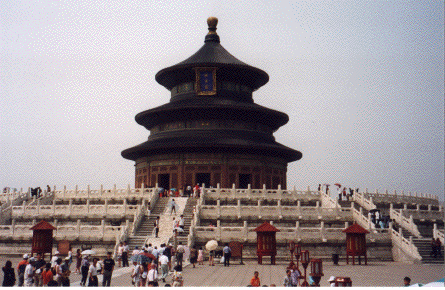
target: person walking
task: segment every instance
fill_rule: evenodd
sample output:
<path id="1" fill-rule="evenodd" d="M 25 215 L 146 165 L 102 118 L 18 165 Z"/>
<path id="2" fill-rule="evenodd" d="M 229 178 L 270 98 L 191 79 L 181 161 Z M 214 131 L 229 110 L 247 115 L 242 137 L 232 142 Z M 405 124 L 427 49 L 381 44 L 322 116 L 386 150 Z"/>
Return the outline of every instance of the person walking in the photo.
<path id="1" fill-rule="evenodd" d="M 76 254 L 76 268 L 74 274 L 79 274 L 80 272 L 81 264 L 82 260 L 82 256 L 81 251 L 80 249 L 77 249 Z"/>
<path id="2" fill-rule="evenodd" d="M 291 271 L 292 270 L 288 269 L 286 271 L 286 276 L 284 277 L 283 286 L 286 287 L 293 287 L 291 279 Z"/>
<path id="3" fill-rule="evenodd" d="M 9 260 L 7 261 L 6 261 L 5 265 L 2 269 L 3 273 L 3 281 L 2 286 L 5 287 L 11 287 L 15 285 L 16 279 L 14 269 L 12 266 L 12 262 Z"/>
<path id="4" fill-rule="evenodd" d="M 35 268 L 34 284 L 36 287 L 40 287 L 43 285 L 42 274 L 43 271 L 45 267 L 46 263 L 42 258 L 42 254 L 40 253 L 38 253 L 36 257 L 36 261 L 34 266 Z"/>
<path id="5" fill-rule="evenodd" d="M 198 252 L 196 248 L 196 246 L 193 246 L 190 250 L 190 256 L 189 258 L 190 262 L 193 266 L 194 269 L 195 267 L 195 265 L 197 261 Z"/>
<path id="6" fill-rule="evenodd" d="M 212 249 L 209 253 L 209 266 L 214 266 L 214 261 L 215 251 L 213 250 Z"/>
<path id="7" fill-rule="evenodd" d="M 175 214 L 176 216 L 176 204 L 174 199 L 173 198 L 170 205 L 171 207 L 170 212 L 170 216 L 173 212 L 174 210 Z"/>
<path id="8" fill-rule="evenodd" d="M 35 260 L 32 256 L 29 260 L 29 262 L 26 266 L 24 274 L 24 285 L 25 287 L 29 287 L 33 286 L 34 282 L 35 266 L 34 268 Z"/>
<path id="9" fill-rule="evenodd" d="M 154 221 L 155 233 L 155 238 L 158 238 L 160 223 L 160 218 L 161 217 L 157 216 L 155 222 Z"/>
<path id="10" fill-rule="evenodd" d="M 149 270 L 147 278 L 148 282 L 148 286 L 155 287 L 159 286 L 157 281 L 158 279 L 158 275 L 157 266 L 156 264 L 152 264 L 151 267 L 151 269 Z"/>
<path id="11" fill-rule="evenodd" d="M 43 286 L 49 286 L 50 281 L 54 281 L 53 278 L 53 274 L 51 270 L 51 263 L 46 263 L 45 269 L 43 270 L 42 275 L 42 280 Z"/>
<path id="12" fill-rule="evenodd" d="M 98 276 L 97 265 L 98 259 L 96 258 L 94 258 L 92 263 L 89 267 L 88 274 L 89 279 L 88 283 L 88 287 L 98 287 Z"/>
<path id="13" fill-rule="evenodd" d="M 169 265 L 168 267 L 169 260 L 167 256 L 166 256 L 163 251 L 158 260 L 160 265 L 161 275 L 160 280 L 161 278 L 164 283 L 165 281 L 165 279 L 168 275 L 169 269 Z"/>
<path id="14" fill-rule="evenodd" d="M 82 276 L 80 285 L 82 286 L 86 286 L 86 281 L 87 281 L 90 264 L 89 261 L 88 256 L 84 256 L 81 262 L 81 274 Z"/>
<path id="15" fill-rule="evenodd" d="M 231 252 L 231 248 L 229 247 L 228 243 L 226 243 L 224 249 L 223 247 L 224 262 L 224 266 L 225 266 L 229 267 L 230 263 Z"/>
<path id="16" fill-rule="evenodd" d="M 24 275 L 26 267 L 28 263 L 29 254 L 24 254 L 23 256 L 23 260 L 19 262 L 17 267 L 18 277 L 18 287 L 22 287 L 24 283 Z"/>
<path id="17" fill-rule="evenodd" d="M 184 232 L 185 222 L 184 217 L 185 216 L 181 215 L 178 223 L 180 229 L 181 227 L 182 231 L 180 232 Z"/>
<path id="18" fill-rule="evenodd" d="M 203 265 L 204 263 L 203 264 L 204 259 L 204 255 L 202 247 L 200 247 L 200 249 L 198 251 L 198 255 L 197 259 L 198 265 Z"/>
<path id="19" fill-rule="evenodd" d="M 181 242 L 179 242 L 179 243 L 176 250 L 176 264 L 181 266 L 182 267 L 183 256 L 185 252 L 185 249 Z"/>
<path id="20" fill-rule="evenodd" d="M 111 258 L 112 252 L 107 252 L 107 257 L 103 262 L 103 277 L 102 286 L 105 287 L 110 287 L 111 285 L 111 280 L 113 271 L 115 266 L 115 261 Z"/>
<path id="21" fill-rule="evenodd" d="M 141 274 L 141 265 L 140 265 L 135 261 L 133 261 L 133 269 L 131 277 L 132 279 L 132 284 L 136 286 L 139 286 Z"/>
<path id="22" fill-rule="evenodd" d="M 118 247 L 117 252 L 118 267 L 121 267 L 122 265 L 122 261 L 123 247 L 123 243 L 121 242 Z"/>
<path id="23" fill-rule="evenodd" d="M 294 265 L 292 271 L 290 278 L 291 276 L 291 283 L 293 287 L 297 287 L 299 284 L 299 279 L 301 279 L 301 273 L 298 269 L 296 265 Z"/>
<path id="24" fill-rule="evenodd" d="M 123 243 L 122 257 L 122 261 L 123 267 L 128 267 L 129 265 L 128 260 L 129 246 L 125 240 Z"/>

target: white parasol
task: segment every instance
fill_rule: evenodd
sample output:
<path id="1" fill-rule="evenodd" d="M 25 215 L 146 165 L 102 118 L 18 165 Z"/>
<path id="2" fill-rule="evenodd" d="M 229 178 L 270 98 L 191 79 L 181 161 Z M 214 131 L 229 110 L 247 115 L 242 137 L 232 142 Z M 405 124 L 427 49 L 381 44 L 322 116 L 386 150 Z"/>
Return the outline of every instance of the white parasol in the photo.
<path id="1" fill-rule="evenodd" d="M 84 251 L 80 253 L 83 255 L 94 255 L 97 253 L 95 251 L 91 250 L 84 250 Z"/>
<path id="2" fill-rule="evenodd" d="M 211 240 L 207 242 L 205 247 L 207 247 L 205 248 L 209 251 L 215 250 L 218 246 L 218 242 L 215 240 Z"/>

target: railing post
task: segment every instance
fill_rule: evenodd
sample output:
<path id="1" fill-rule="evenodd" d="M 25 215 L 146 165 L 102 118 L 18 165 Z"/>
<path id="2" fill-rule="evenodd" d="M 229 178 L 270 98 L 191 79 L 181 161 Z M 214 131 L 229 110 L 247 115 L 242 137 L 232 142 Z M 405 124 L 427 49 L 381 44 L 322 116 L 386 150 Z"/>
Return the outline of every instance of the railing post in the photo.
<path id="1" fill-rule="evenodd" d="M 301 215 L 301 201 L 299 200 L 297 200 L 297 211 L 298 215 Z"/>
<path id="2" fill-rule="evenodd" d="M 76 229 L 76 235 L 78 239 L 80 235 L 81 220 L 79 219 L 77 220 Z"/>
<path id="3" fill-rule="evenodd" d="M 244 241 L 247 241 L 248 239 L 248 228 L 247 221 L 243 221 L 243 229 Z"/>
<path id="4" fill-rule="evenodd" d="M 241 201 L 239 198 L 237 201 L 237 214 L 238 218 L 241 218 Z"/>
<path id="5" fill-rule="evenodd" d="M 105 216 L 109 215 L 108 214 L 108 198 L 105 198 L 104 211 Z"/>
<path id="6" fill-rule="evenodd" d="M 217 218 L 220 218 L 221 216 L 221 210 L 220 201 L 218 198 L 217 203 Z"/>
<path id="7" fill-rule="evenodd" d="M 25 212 L 26 208 L 26 201 L 23 201 L 22 206 L 22 214 L 25 215 L 25 214 L 26 210 Z"/>
<path id="8" fill-rule="evenodd" d="M 258 217 L 260 220 L 262 216 L 261 215 L 261 199 L 260 200 L 259 198 L 258 203 L 257 209 Z"/>
<path id="9" fill-rule="evenodd" d="M 431 204 L 428 204 L 428 212 L 431 212 L 432 206 Z"/>
<path id="10" fill-rule="evenodd" d="M 233 198 L 236 198 L 236 186 L 234 182 L 232 185 L 232 192 Z"/>
<path id="11" fill-rule="evenodd" d="M 11 228 L 11 236 L 14 237 L 15 230 L 15 226 L 16 222 L 15 219 L 12 219 Z"/>
<path id="12" fill-rule="evenodd" d="M 220 220 L 217 220 L 217 240 L 221 241 L 221 227 Z"/>
<path id="13" fill-rule="evenodd" d="M 72 198 L 70 198 L 69 201 L 68 216 L 72 216 Z"/>
<path id="14" fill-rule="evenodd" d="M 345 229 L 349 227 L 349 222 L 347 220 L 345 223 Z"/>
<path id="15" fill-rule="evenodd" d="M 89 210 L 90 204 L 90 199 L 88 198 L 86 202 L 87 212 L 88 214 L 90 210 L 90 208 Z"/>
<path id="16" fill-rule="evenodd" d="M 277 202 L 277 206 L 278 210 L 279 219 L 282 219 L 283 218 L 282 213 L 281 199 L 280 198 Z"/>
<path id="17" fill-rule="evenodd" d="M 57 200 L 53 199 L 53 205 L 52 203 L 53 207 L 53 217 L 55 215 L 56 209 L 56 201 Z"/>
<path id="18" fill-rule="evenodd" d="M 40 199 L 37 200 L 37 206 L 36 204 L 37 210 L 37 215 L 41 214 L 40 213 Z"/>

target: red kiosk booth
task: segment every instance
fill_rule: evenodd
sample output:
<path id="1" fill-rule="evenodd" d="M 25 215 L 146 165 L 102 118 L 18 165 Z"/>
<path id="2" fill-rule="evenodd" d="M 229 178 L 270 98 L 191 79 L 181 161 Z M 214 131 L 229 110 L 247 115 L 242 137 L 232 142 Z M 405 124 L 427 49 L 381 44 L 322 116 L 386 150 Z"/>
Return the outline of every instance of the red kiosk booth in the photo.
<path id="1" fill-rule="evenodd" d="M 265 221 L 264 223 L 255 229 L 253 230 L 257 232 L 257 248 L 258 264 L 262 264 L 262 256 L 271 256 L 271 264 L 275 266 L 275 257 L 277 252 L 276 247 L 276 232 L 280 231 L 272 225 Z"/>
<path id="2" fill-rule="evenodd" d="M 367 257 L 366 238 L 366 234 L 370 232 L 368 231 L 356 223 L 355 223 L 348 228 L 342 231 L 346 233 L 346 242 L 347 246 L 346 255 L 346 261 L 349 265 L 349 256 L 352 255 L 352 264 L 355 265 L 355 256 L 357 256 L 359 261 L 359 266 L 361 263 L 361 256 L 364 256 L 365 260 L 365 265 L 367 265 Z"/>
<path id="3" fill-rule="evenodd" d="M 36 253 L 41 253 L 43 257 L 45 253 L 50 253 L 50 257 L 52 256 L 53 236 L 53 230 L 56 230 L 56 228 L 44 220 L 42 220 L 30 229 L 33 230 L 33 234 L 31 254 Z"/>

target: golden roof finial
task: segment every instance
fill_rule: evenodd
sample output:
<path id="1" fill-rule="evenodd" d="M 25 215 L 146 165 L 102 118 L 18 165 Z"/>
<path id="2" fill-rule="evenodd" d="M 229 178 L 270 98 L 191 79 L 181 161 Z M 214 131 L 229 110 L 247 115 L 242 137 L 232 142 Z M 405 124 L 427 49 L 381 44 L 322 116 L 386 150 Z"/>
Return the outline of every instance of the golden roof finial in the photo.
<path id="1" fill-rule="evenodd" d="M 209 32 L 208 34 L 217 34 L 216 31 L 217 28 L 216 27 L 218 23 L 218 18 L 212 16 L 207 19 L 207 21 Z"/>

